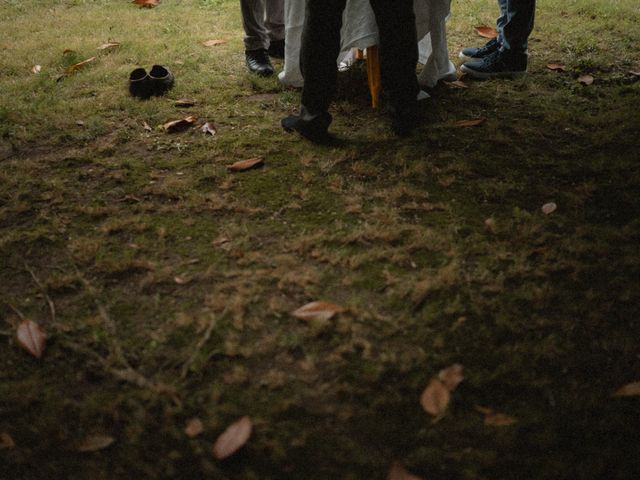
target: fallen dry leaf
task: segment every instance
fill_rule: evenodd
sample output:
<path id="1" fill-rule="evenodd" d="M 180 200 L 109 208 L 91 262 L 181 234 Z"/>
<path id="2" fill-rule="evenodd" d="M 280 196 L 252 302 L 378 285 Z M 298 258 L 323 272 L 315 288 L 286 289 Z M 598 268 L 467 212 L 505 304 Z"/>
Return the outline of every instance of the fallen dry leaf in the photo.
<path id="1" fill-rule="evenodd" d="M 469 85 L 464 82 L 460 80 L 455 80 L 457 81 L 447 82 L 449 81 L 444 81 L 444 83 L 447 87 L 455 89 L 468 89 Z"/>
<path id="2" fill-rule="evenodd" d="M 440 416 L 445 412 L 450 401 L 450 391 L 443 382 L 435 378 L 433 378 L 420 397 L 420 402 L 424 410 L 428 413 L 434 416 Z"/>
<path id="3" fill-rule="evenodd" d="M 475 118 L 477 119 L 462 120 L 454 122 L 453 126 L 455 127 L 459 127 L 463 128 L 475 126 L 483 124 L 488 119 L 484 118 Z"/>
<path id="4" fill-rule="evenodd" d="M 30 353 L 37 358 L 41 358 L 42 354 L 44 350 L 47 338 L 45 333 L 38 324 L 30 320 L 24 320 L 19 325 L 17 329 L 17 339 L 20 344 L 24 348 Z"/>
<path id="5" fill-rule="evenodd" d="M 133 3 L 146 8 L 152 8 L 158 5 L 159 5 L 161 0 L 133 0 Z"/>
<path id="6" fill-rule="evenodd" d="M 213 447 L 213 454 L 215 458 L 220 460 L 227 458 L 232 455 L 242 447 L 247 442 L 251 435 L 253 426 L 250 417 L 244 416 L 229 426 L 217 439 Z"/>
<path id="7" fill-rule="evenodd" d="M 640 396 L 640 381 L 636 381 L 638 382 L 633 382 L 626 385 L 622 387 L 613 394 L 614 397 L 631 396 Z"/>
<path id="8" fill-rule="evenodd" d="M 143 121 L 143 129 L 149 132 L 153 131 L 152 130 L 152 127 L 145 121 Z"/>
<path id="9" fill-rule="evenodd" d="M 164 130 L 168 133 L 173 133 L 183 131 L 191 127 L 195 122 L 196 118 L 192 116 L 187 117 L 182 119 L 166 122 L 163 126 Z"/>
<path id="10" fill-rule="evenodd" d="M 199 418 L 192 418 L 187 421 L 184 431 L 188 437 L 193 438 L 201 434 L 204 430 L 204 426 L 202 422 Z"/>
<path id="11" fill-rule="evenodd" d="M 551 202 L 544 204 L 541 208 L 542 212 L 546 215 L 548 215 L 556 211 L 557 209 L 557 204 L 553 202 Z"/>
<path id="12" fill-rule="evenodd" d="M 640 76 L 640 71 L 629 71 L 629 75 L 630 74 L 634 76 Z"/>
<path id="13" fill-rule="evenodd" d="M 593 84 L 594 80 L 593 76 L 586 74 L 588 75 L 582 75 L 578 77 L 577 81 L 582 84 L 586 86 Z"/>
<path id="14" fill-rule="evenodd" d="M 66 74 L 70 74 L 81 69 L 86 65 L 94 61 L 95 61 L 96 57 L 95 56 L 70 66 L 66 69 Z"/>
<path id="15" fill-rule="evenodd" d="M 474 29 L 478 35 L 482 37 L 491 39 L 497 37 L 497 32 L 494 28 L 486 26 L 476 26 L 478 27 L 474 27 Z"/>
<path id="16" fill-rule="evenodd" d="M 31 70 L 32 73 L 34 74 L 38 74 L 40 73 L 42 68 L 41 65 L 34 65 Z"/>
<path id="17" fill-rule="evenodd" d="M 213 47 L 223 45 L 227 43 L 225 40 L 219 39 L 212 39 L 214 40 L 210 40 L 203 42 L 203 45 L 209 47 Z"/>
<path id="18" fill-rule="evenodd" d="M 501 413 L 491 413 L 486 415 L 485 414 L 484 423 L 485 425 L 498 427 L 509 426 L 514 424 L 518 421 L 516 419 L 508 415 Z"/>
<path id="19" fill-rule="evenodd" d="M 187 277 L 183 275 L 179 275 L 174 277 L 174 282 L 179 285 L 185 285 L 189 283 L 190 281 L 191 280 Z"/>
<path id="20" fill-rule="evenodd" d="M 102 450 L 110 446 L 115 440 L 112 436 L 97 434 L 95 435 L 89 435 L 78 445 L 77 450 L 81 452 L 92 452 Z"/>
<path id="21" fill-rule="evenodd" d="M 463 365 L 456 363 L 440 371 L 438 375 L 438 379 L 445 385 L 450 392 L 453 392 L 457 387 L 464 379 L 464 374 L 463 376 L 464 369 Z"/>
<path id="22" fill-rule="evenodd" d="M 397 463 L 393 463 L 391 467 L 388 474 L 387 480 L 424 480 L 420 477 L 416 476 L 412 474 L 401 465 Z"/>
<path id="23" fill-rule="evenodd" d="M 11 449 L 15 447 L 15 443 L 13 439 L 8 433 L 4 432 L 0 433 L 0 450 L 9 449 Z"/>
<path id="24" fill-rule="evenodd" d="M 217 133 L 217 125 L 213 122 L 207 122 L 202 125 L 201 130 L 202 132 L 206 134 L 210 134 L 211 136 L 215 136 Z"/>
<path id="25" fill-rule="evenodd" d="M 99 50 L 109 50 L 114 49 L 120 47 L 121 44 L 118 42 L 109 42 L 107 43 L 106 43 L 97 48 Z"/>
<path id="26" fill-rule="evenodd" d="M 554 71 L 566 71 L 566 67 L 562 64 L 556 63 L 550 63 L 546 65 L 546 69 L 547 68 Z"/>
<path id="27" fill-rule="evenodd" d="M 187 98 L 183 98 L 175 101 L 175 106 L 181 108 L 189 108 L 195 106 L 198 102 L 194 99 Z"/>
<path id="28" fill-rule="evenodd" d="M 322 301 L 314 301 L 303 306 L 292 312 L 293 316 L 299 319 L 307 321 L 317 320 L 322 321 L 327 321 L 334 317 L 336 314 L 344 312 L 344 308 L 333 303 Z"/>
<path id="29" fill-rule="evenodd" d="M 63 55 L 68 55 L 66 54 L 74 53 L 75 51 L 75 50 L 67 48 L 63 50 Z"/>
<path id="30" fill-rule="evenodd" d="M 245 171 L 251 169 L 255 167 L 262 166 L 264 162 L 260 156 L 255 158 L 248 159 L 246 160 L 238 161 L 227 167 L 229 171 L 238 172 Z"/>

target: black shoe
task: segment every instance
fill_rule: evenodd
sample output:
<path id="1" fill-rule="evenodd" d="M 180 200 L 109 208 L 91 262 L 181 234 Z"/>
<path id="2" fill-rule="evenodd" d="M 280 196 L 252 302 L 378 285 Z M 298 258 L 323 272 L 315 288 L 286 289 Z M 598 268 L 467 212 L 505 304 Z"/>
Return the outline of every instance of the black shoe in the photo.
<path id="1" fill-rule="evenodd" d="M 498 50 L 480 60 L 465 63 L 460 67 L 461 71 L 473 78 L 479 79 L 502 78 L 519 78 L 525 76 L 527 72 L 527 67 L 528 57 L 527 53 L 515 53 L 502 50 Z"/>
<path id="2" fill-rule="evenodd" d="M 270 61 L 268 53 L 266 49 L 259 49 L 255 50 L 249 50 L 245 51 L 246 63 L 249 71 L 258 75 L 266 77 L 274 74 L 274 69 Z"/>
<path id="3" fill-rule="evenodd" d="M 132 96 L 147 99 L 151 97 L 153 93 L 153 85 L 145 69 L 143 68 L 137 68 L 131 72 L 129 79 L 129 91 Z"/>
<path id="4" fill-rule="evenodd" d="M 459 53 L 459 58 L 469 61 L 478 60 L 483 58 L 496 51 L 500 48 L 500 44 L 496 37 L 487 42 L 484 46 L 477 48 L 472 47 L 463 49 Z"/>
<path id="5" fill-rule="evenodd" d="M 269 56 L 274 58 L 285 59 L 285 39 L 279 40 L 271 41 L 268 51 Z"/>
<path id="6" fill-rule="evenodd" d="M 407 136 L 418 126 L 418 109 L 416 103 L 400 107 L 394 107 L 392 106 L 388 109 L 391 116 L 391 127 L 394 133 L 399 136 Z"/>
<path id="7" fill-rule="evenodd" d="M 290 132 L 296 131 L 305 138 L 315 143 L 326 143 L 329 138 L 328 129 L 333 117 L 327 112 L 312 116 L 304 111 L 302 107 L 300 115 L 291 115 L 285 118 L 280 122 L 285 131 Z"/>
<path id="8" fill-rule="evenodd" d="M 173 87 L 174 81 L 174 77 L 172 73 L 165 67 L 158 65 L 154 65 L 149 73 L 149 78 L 151 82 L 153 90 L 153 95 L 160 96 L 167 92 L 167 91 Z"/>

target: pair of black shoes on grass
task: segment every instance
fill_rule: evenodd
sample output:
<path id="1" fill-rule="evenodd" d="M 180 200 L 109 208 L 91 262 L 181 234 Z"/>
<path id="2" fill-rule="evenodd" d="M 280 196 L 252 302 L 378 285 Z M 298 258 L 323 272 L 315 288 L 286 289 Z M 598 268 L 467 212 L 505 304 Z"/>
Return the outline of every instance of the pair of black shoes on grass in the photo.
<path id="1" fill-rule="evenodd" d="M 250 72 L 265 77 L 270 76 L 274 74 L 274 68 L 269 57 L 274 58 L 284 59 L 285 53 L 285 40 L 277 40 L 272 41 L 268 49 L 245 50 L 246 63 Z"/>
<path id="2" fill-rule="evenodd" d="M 132 96 L 147 99 L 153 96 L 161 96 L 174 86 L 174 76 L 166 67 L 159 65 L 154 65 L 149 73 L 143 68 L 137 68 L 130 74 L 129 83 L 129 90 Z"/>

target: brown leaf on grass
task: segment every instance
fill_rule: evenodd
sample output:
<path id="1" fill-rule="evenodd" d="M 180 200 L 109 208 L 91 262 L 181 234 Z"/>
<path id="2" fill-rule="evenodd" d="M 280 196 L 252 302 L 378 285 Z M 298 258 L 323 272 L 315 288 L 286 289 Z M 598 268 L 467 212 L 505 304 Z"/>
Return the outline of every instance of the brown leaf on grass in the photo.
<path id="1" fill-rule="evenodd" d="M 41 65 L 34 65 L 31 70 L 32 73 L 34 74 L 38 74 L 40 73 L 42 68 Z"/>
<path id="2" fill-rule="evenodd" d="M 592 85 L 594 81 L 594 77 L 590 75 L 586 74 L 578 77 L 577 81 L 583 85 L 586 86 Z"/>
<path id="3" fill-rule="evenodd" d="M 517 419 L 503 413 L 499 413 L 490 408 L 476 405 L 474 409 L 484 415 L 484 424 L 487 426 L 491 426 L 500 427 L 514 425 L 517 421 Z"/>
<path id="4" fill-rule="evenodd" d="M 557 209 L 557 204 L 553 202 L 551 202 L 544 204 L 541 208 L 542 212 L 546 215 L 548 215 L 556 211 Z"/>
<path id="5" fill-rule="evenodd" d="M 193 438 L 201 434 L 204 430 L 204 426 L 202 422 L 199 418 L 192 418 L 187 421 L 184 431 L 188 437 Z"/>
<path id="6" fill-rule="evenodd" d="M 215 136 L 217 133 L 217 125 L 213 122 L 207 122 L 202 125 L 201 130 L 202 132 L 206 134 L 210 134 L 211 136 Z"/>
<path id="7" fill-rule="evenodd" d="M 463 365 L 456 363 L 446 368 L 441 370 L 438 375 L 438 379 L 445 385 L 450 392 L 453 392 L 457 387 L 464 379 L 464 374 L 463 376 L 464 369 Z"/>
<path id="8" fill-rule="evenodd" d="M 446 410 L 450 401 L 450 391 L 443 382 L 436 378 L 433 378 L 420 397 L 420 402 L 424 410 L 428 413 L 434 416 L 441 416 Z"/>
<path id="9" fill-rule="evenodd" d="M 75 50 L 67 48 L 63 50 L 63 55 L 68 55 L 66 54 L 74 53 L 75 51 Z"/>
<path id="10" fill-rule="evenodd" d="M 236 162 L 231 165 L 227 166 L 228 170 L 235 172 L 240 172 L 248 170 L 263 165 L 264 161 L 261 157 L 253 158 Z"/>
<path id="11" fill-rule="evenodd" d="M 558 63 L 550 63 L 546 65 L 546 69 L 547 68 L 553 71 L 562 71 L 562 72 L 566 71 L 566 69 L 565 65 Z"/>
<path id="12" fill-rule="evenodd" d="M 139 5 L 140 7 L 151 8 L 155 7 L 155 6 L 159 5 L 161 0 L 133 0 L 133 3 Z"/>
<path id="13" fill-rule="evenodd" d="M 38 324 L 30 320 L 24 320 L 19 325 L 17 329 L 17 339 L 21 346 L 34 356 L 37 358 L 41 358 L 44 350 L 47 338 L 45 333 Z"/>
<path id="14" fill-rule="evenodd" d="M 253 426 L 250 417 L 244 416 L 229 426 L 217 439 L 213 447 L 213 454 L 215 458 L 220 460 L 227 458 L 232 455 L 242 447 L 247 442 L 251 435 Z"/>
<path id="15" fill-rule="evenodd" d="M 453 125 L 455 127 L 464 128 L 476 126 L 480 125 L 486 122 L 486 118 L 482 117 L 482 118 L 471 119 L 467 120 L 462 120 L 454 122 Z"/>
<path id="16" fill-rule="evenodd" d="M 192 116 L 188 116 L 188 117 L 181 119 L 167 122 L 163 125 L 163 129 L 168 133 L 174 133 L 183 131 L 191 127 L 195 122 L 196 118 Z"/>
<path id="17" fill-rule="evenodd" d="M 11 449 L 15 447 L 15 443 L 13 439 L 8 433 L 4 432 L 0 433 L 0 450 L 9 449 Z"/>
<path id="18" fill-rule="evenodd" d="M 143 121 L 143 129 L 149 132 L 151 132 L 153 130 L 151 126 L 145 121 Z"/>
<path id="19" fill-rule="evenodd" d="M 83 68 L 88 64 L 94 61 L 95 61 L 96 57 L 95 56 L 82 61 L 68 67 L 66 70 L 66 74 L 70 74 L 75 72 Z"/>
<path id="20" fill-rule="evenodd" d="M 190 279 L 186 276 L 182 275 L 179 275 L 174 277 L 174 282 L 179 285 L 185 285 L 189 283 L 190 281 Z"/>
<path id="21" fill-rule="evenodd" d="M 497 37 L 497 32 L 494 28 L 486 26 L 476 26 L 478 27 L 474 27 L 475 32 L 480 36 L 486 38 L 492 39 Z"/>
<path id="22" fill-rule="evenodd" d="M 96 434 L 94 435 L 89 435 L 83 439 L 81 443 L 78 445 L 77 450 L 80 452 L 92 452 L 102 450 L 110 446 L 115 440 L 113 437 L 106 435 Z"/>
<path id="23" fill-rule="evenodd" d="M 626 385 L 617 390 L 613 395 L 614 397 L 635 396 L 640 396 L 640 381 L 636 381 L 638 382 L 633 382 Z"/>
<path id="24" fill-rule="evenodd" d="M 97 50 L 101 50 L 101 51 L 114 49 L 120 47 L 121 44 L 118 42 L 108 42 L 104 44 L 97 48 Z"/>
<path id="25" fill-rule="evenodd" d="M 394 463 L 389 470 L 387 480 L 424 480 L 420 477 L 416 476 L 412 474 L 401 465 L 397 463 Z"/>
<path id="26" fill-rule="evenodd" d="M 203 42 L 203 45 L 209 47 L 213 47 L 223 45 L 227 43 L 227 41 L 226 40 L 218 39 L 213 39 L 211 40 L 210 40 Z"/>
<path id="27" fill-rule="evenodd" d="M 303 306 L 292 312 L 293 316 L 299 319 L 307 321 L 317 320 L 322 321 L 327 321 L 334 317 L 337 313 L 342 313 L 346 310 L 342 307 L 333 303 L 322 301 L 314 301 Z"/>
<path id="28" fill-rule="evenodd" d="M 448 87 L 454 89 L 468 89 L 469 87 L 470 86 L 461 80 L 456 80 L 451 82 L 445 81 L 444 80 L 444 84 Z"/>
<path id="29" fill-rule="evenodd" d="M 175 106 L 181 108 L 189 108 L 195 106 L 198 102 L 194 99 L 187 98 L 183 98 L 175 101 Z"/>

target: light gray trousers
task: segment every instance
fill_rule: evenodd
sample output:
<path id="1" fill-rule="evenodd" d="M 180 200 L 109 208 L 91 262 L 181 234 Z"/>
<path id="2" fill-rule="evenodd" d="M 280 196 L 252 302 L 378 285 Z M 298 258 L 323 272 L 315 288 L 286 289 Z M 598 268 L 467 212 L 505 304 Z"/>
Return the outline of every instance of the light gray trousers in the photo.
<path id="1" fill-rule="evenodd" d="M 245 34 L 244 42 L 246 50 L 267 49 L 271 41 L 277 40 L 281 40 L 285 38 L 284 16 L 284 0 L 240 0 L 243 23 Z"/>

